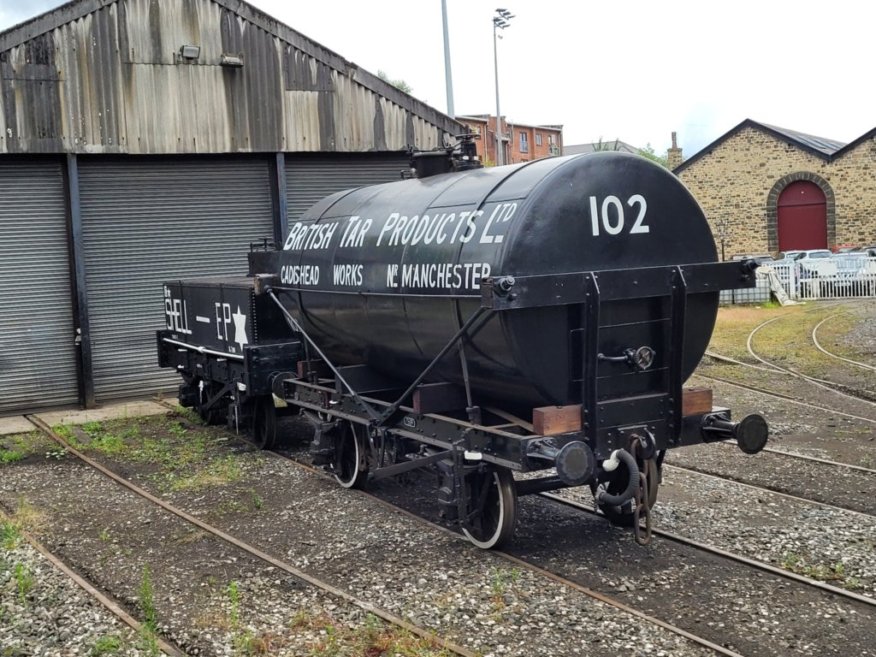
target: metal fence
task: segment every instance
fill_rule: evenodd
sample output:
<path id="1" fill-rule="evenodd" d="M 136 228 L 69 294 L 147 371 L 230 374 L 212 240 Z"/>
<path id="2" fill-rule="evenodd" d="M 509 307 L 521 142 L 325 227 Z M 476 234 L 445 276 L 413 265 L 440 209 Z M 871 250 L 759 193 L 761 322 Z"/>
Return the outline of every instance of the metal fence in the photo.
<path id="1" fill-rule="evenodd" d="M 876 258 L 861 256 L 842 257 L 785 262 L 781 261 L 765 264 L 757 270 L 757 284 L 755 288 L 723 291 L 721 295 L 721 303 L 764 303 L 773 295 L 783 301 L 782 296 L 791 301 L 848 298 L 876 298 Z"/>

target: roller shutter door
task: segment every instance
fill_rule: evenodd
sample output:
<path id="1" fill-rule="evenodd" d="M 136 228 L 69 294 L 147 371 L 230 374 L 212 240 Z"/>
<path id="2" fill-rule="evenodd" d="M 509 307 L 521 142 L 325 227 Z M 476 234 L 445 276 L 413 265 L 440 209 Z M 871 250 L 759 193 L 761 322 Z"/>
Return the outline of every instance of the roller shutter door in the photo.
<path id="1" fill-rule="evenodd" d="M 269 168 L 267 161 L 248 158 L 189 158 L 167 159 L 137 158 L 88 160 L 80 159 L 80 183 L 95 392 L 97 401 L 143 395 L 172 388 L 179 383 L 178 375 L 157 367 L 155 331 L 164 327 L 162 282 L 171 279 L 211 275 L 246 275 L 249 244 L 273 235 Z"/>
<path id="2" fill-rule="evenodd" d="M 409 156 L 405 153 L 375 153 L 371 154 L 295 155 L 286 155 L 287 216 L 290 222 L 297 220 L 302 213 L 323 197 L 341 190 L 368 185 L 397 181 L 401 179 L 401 171 L 409 168 Z"/>
<path id="3" fill-rule="evenodd" d="M 78 402 L 78 392 L 63 173 L 62 163 L 17 161 L 0 162 L 0 306 L 3 347 L 0 356 L 0 415 L 48 406 L 74 404 Z"/>

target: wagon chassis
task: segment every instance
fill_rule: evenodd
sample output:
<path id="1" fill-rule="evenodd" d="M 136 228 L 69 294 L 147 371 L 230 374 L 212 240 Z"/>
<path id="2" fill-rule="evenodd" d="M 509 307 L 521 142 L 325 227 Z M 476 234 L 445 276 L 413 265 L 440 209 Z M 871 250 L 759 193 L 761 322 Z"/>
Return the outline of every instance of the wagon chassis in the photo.
<path id="1" fill-rule="evenodd" d="M 285 295 L 297 305 L 297 294 L 314 290 L 281 286 L 275 275 L 257 274 L 253 280 L 254 294 L 271 297 L 293 332 L 292 340 L 246 345 L 241 354 L 224 353 L 190 343 L 170 330 L 158 331 L 159 364 L 177 369 L 183 377 L 179 398 L 182 405 L 195 407 L 204 419 L 213 423 L 224 418 L 232 428 L 252 427 L 259 447 L 272 447 L 277 432 L 277 416 L 300 413 L 311 422 L 314 432 L 310 448 L 314 463 L 325 466 L 344 487 L 356 487 L 427 467 L 437 472 L 441 513 L 458 524 L 473 543 L 486 549 L 503 543 L 513 532 L 517 496 L 589 484 L 599 507 L 612 521 L 634 526 L 638 537 L 640 519 L 650 528 L 650 507 L 655 501 L 663 456 L 668 448 L 735 437 L 745 452 L 757 452 L 766 441 L 766 425 L 758 415 L 733 424 L 729 410 L 702 405 L 694 412 L 683 412 L 682 367 L 685 310 L 688 295 L 752 286 L 754 263 L 746 261 L 517 277 L 499 276 L 482 280 L 480 296 L 458 295 L 457 300 L 481 300 L 477 308 L 408 387 L 364 365 L 335 366 L 278 298 Z M 466 346 L 478 329 L 502 313 L 550 306 L 569 306 L 569 333 L 583 338 L 579 379 L 570 376 L 569 386 L 577 386 L 580 405 L 539 409 L 547 417 L 562 416 L 560 424 L 535 425 L 500 408 L 476 405 L 469 380 Z M 633 344 L 618 354 L 599 353 L 600 306 L 607 301 L 668 297 L 669 353 L 665 363 L 667 389 L 651 394 L 601 400 L 596 381 L 600 365 L 637 372 L 651 366 L 653 347 Z M 461 363 L 462 385 L 428 380 L 434 368 L 456 350 Z M 556 469 L 543 477 L 515 481 L 511 472 L 526 473 Z"/>
<path id="2" fill-rule="evenodd" d="M 269 295 L 281 309 L 290 327 L 302 341 L 296 376 L 274 376 L 271 391 L 286 407 L 297 408 L 315 427 L 311 450 L 315 462 L 325 465 L 345 487 L 354 487 L 428 467 L 439 474 L 439 501 L 444 516 L 458 522 L 469 539 L 480 547 L 496 547 L 513 533 L 517 496 L 589 483 L 601 508 L 611 520 L 633 525 L 640 539 L 639 521 L 644 520 L 650 534 L 650 507 L 655 501 L 663 456 L 668 448 L 735 437 L 745 452 L 758 451 L 766 440 L 766 425 L 758 415 L 733 424 L 728 409 L 713 408 L 684 416 L 681 366 L 686 296 L 753 285 L 755 264 L 747 261 L 519 277 L 501 276 L 482 280 L 480 306 L 406 389 L 364 365 L 340 367 L 333 364 L 277 297 L 313 290 L 279 286 L 275 276 L 258 275 L 255 282 L 256 293 Z M 549 435 L 536 433 L 530 423 L 493 408 L 474 406 L 464 348 L 475 329 L 501 312 L 558 305 L 577 306 L 581 325 L 571 328 L 585 334 L 579 428 Z M 611 408 L 599 401 L 596 378 L 599 360 L 613 361 L 637 368 L 649 355 L 632 348 L 614 357 L 598 353 L 599 309 L 603 301 L 668 296 L 670 300 L 671 353 L 668 371 L 669 389 L 657 400 L 624 400 L 643 409 L 663 408 L 665 417 L 601 430 L 601 417 L 611 415 Z M 457 347 L 465 384 L 424 383 L 435 366 Z M 514 482 L 511 472 L 540 471 L 555 467 L 558 474 Z M 629 472 L 606 465 L 620 452 Z"/>

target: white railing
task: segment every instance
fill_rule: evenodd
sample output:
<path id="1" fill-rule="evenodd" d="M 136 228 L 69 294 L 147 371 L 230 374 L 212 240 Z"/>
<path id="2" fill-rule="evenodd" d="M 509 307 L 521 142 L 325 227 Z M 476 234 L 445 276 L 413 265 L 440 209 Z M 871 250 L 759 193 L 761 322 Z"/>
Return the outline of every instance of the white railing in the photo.
<path id="1" fill-rule="evenodd" d="M 774 292 L 779 285 L 790 300 L 808 300 L 861 297 L 868 298 L 876 297 L 876 258 L 861 256 L 786 262 L 780 261 L 767 263 L 758 269 L 758 289 L 767 288 Z M 752 299 L 755 303 L 761 299 Z"/>

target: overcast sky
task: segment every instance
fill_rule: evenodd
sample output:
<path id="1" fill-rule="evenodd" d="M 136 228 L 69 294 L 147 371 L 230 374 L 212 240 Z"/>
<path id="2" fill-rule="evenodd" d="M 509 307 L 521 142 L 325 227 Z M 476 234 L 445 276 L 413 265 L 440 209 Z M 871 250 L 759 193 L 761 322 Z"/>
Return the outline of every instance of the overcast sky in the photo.
<path id="1" fill-rule="evenodd" d="M 847 142 L 876 126 L 876 87 L 872 79 L 874 52 L 873 21 L 869 3 L 858 0 L 738 0 L 734 2 L 627 0 L 623 2 L 583 2 L 579 0 L 447 0 L 456 114 L 495 113 L 492 16 L 496 7 L 506 7 L 516 15 L 498 45 L 501 111 L 512 122 L 564 125 L 565 144 L 620 138 L 639 147 L 649 143 L 660 153 L 668 147 L 673 130 L 688 157 L 746 118 Z M 441 0 L 251 0 L 252 4 L 369 71 L 384 70 L 391 78 L 405 80 L 418 98 L 446 112 Z M 0 30 L 59 4 L 57 0 L 0 0 Z"/>

